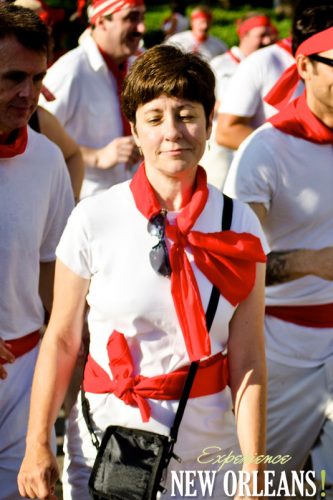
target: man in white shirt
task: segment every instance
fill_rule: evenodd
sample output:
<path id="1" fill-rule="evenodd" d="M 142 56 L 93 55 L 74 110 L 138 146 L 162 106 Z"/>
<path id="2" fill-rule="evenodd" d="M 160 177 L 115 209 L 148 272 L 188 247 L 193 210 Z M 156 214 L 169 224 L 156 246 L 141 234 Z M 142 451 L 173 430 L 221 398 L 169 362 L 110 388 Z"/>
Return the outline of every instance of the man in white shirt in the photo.
<path id="1" fill-rule="evenodd" d="M 291 42 L 287 38 L 274 44 L 253 53 L 241 62 L 229 82 L 228 89 L 219 109 L 216 139 L 219 144 L 232 149 L 237 149 L 244 139 L 276 111 L 273 107 L 264 102 L 264 98 L 286 68 L 295 63 L 291 50 Z"/>
<path id="2" fill-rule="evenodd" d="M 0 498 L 8 500 L 17 500 L 19 496 L 17 484 L 17 475 L 24 453 L 31 386 L 40 337 L 40 330 L 44 323 L 44 308 L 51 312 L 55 249 L 74 203 L 68 172 L 61 151 L 44 136 L 27 127 L 28 120 L 36 108 L 43 78 L 47 67 L 48 37 L 47 28 L 31 10 L 2 2 L 0 6 L 0 281 L 1 285 L 0 306 Z"/>
<path id="3" fill-rule="evenodd" d="M 192 11 L 191 18 L 191 30 L 184 31 L 180 33 L 177 33 L 169 38 L 166 43 L 169 44 L 173 44 L 179 46 L 185 50 L 191 52 L 199 52 L 206 60 L 210 60 L 214 57 L 218 55 L 226 52 L 228 48 L 226 44 L 218 38 L 211 35 L 209 35 L 209 30 L 212 23 L 212 15 L 210 10 L 205 6 L 199 6 Z"/>
<path id="4" fill-rule="evenodd" d="M 218 110 L 221 103 L 224 99 L 230 79 L 243 59 L 256 50 L 271 43 L 273 34 L 273 28 L 270 18 L 263 14 L 250 12 L 237 22 L 237 32 L 240 41 L 238 46 L 234 46 L 224 54 L 214 57 L 210 63 L 216 77 L 216 110 Z M 212 135 L 210 140 L 206 147 L 205 153 L 200 163 L 206 169 L 209 183 L 215 185 L 218 189 L 222 189 L 225 178 L 232 160 L 234 151 L 218 144 L 215 140 L 217 124 L 217 111 L 214 116 Z"/>
<path id="5" fill-rule="evenodd" d="M 86 197 L 107 189 L 114 184 L 128 179 L 131 175 L 131 169 L 139 159 L 139 153 L 130 134 L 129 126 L 121 111 L 119 96 L 123 79 L 127 70 L 127 59 L 137 52 L 144 30 L 144 7 L 143 0 L 95 0 L 89 11 L 91 30 L 81 41 L 80 45 L 60 58 L 49 70 L 44 83 L 57 99 L 48 103 L 42 97 L 42 104 L 59 119 L 69 133 L 81 147 L 86 170 L 80 197 Z"/>
<path id="6" fill-rule="evenodd" d="M 321 489 L 321 469 L 326 471 L 326 498 L 333 498 L 333 472 L 332 465 L 333 431 L 333 223 L 332 215 L 333 153 L 333 99 L 332 95 L 333 73 L 333 6 L 319 6 L 302 10 L 294 22 L 293 42 L 297 67 L 290 67 L 289 90 L 293 89 L 297 76 L 303 79 L 306 92 L 290 103 L 252 134 L 242 145 L 236 155 L 225 184 L 225 192 L 250 204 L 262 222 L 271 250 L 268 256 L 266 283 L 266 344 L 269 373 L 268 425 L 267 446 L 270 455 L 291 455 L 290 459 L 280 470 L 301 470 L 310 451 L 318 485 Z M 286 85 L 281 93 L 281 100 L 285 97 Z"/>

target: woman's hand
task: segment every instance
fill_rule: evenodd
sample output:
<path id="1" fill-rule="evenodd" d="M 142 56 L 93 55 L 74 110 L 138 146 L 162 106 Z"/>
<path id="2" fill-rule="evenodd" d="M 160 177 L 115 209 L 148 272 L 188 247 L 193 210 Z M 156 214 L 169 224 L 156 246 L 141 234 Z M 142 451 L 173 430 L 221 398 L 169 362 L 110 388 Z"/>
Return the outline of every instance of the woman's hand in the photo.
<path id="1" fill-rule="evenodd" d="M 56 500 L 55 491 L 55 484 L 59 476 L 59 471 L 56 459 L 49 446 L 35 445 L 37 444 L 33 443 L 28 446 L 24 459 L 22 463 L 18 477 L 18 485 L 21 496 L 31 498 L 37 498 L 43 500 Z"/>
<path id="2" fill-rule="evenodd" d="M 2 339 L 0 337 L 0 360 L 1 358 L 4 360 L 9 363 L 13 363 L 15 361 L 15 357 L 12 353 L 10 347 L 10 343 L 6 342 Z M 4 380 L 5 379 L 7 378 L 7 372 L 2 364 L 0 362 L 0 379 Z"/>

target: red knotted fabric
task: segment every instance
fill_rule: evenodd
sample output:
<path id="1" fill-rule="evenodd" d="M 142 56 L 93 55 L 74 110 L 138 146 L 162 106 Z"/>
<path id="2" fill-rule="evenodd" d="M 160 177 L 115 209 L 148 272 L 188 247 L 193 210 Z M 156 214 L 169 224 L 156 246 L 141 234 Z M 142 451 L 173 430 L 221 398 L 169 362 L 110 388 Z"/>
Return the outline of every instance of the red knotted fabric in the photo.
<path id="1" fill-rule="evenodd" d="M 27 132 L 27 126 L 24 126 L 16 131 L 15 139 L 11 143 L 7 144 L 0 144 L 0 158 L 11 158 L 24 153 L 26 149 L 28 137 Z"/>
<path id="2" fill-rule="evenodd" d="M 255 281 L 255 268 L 256 262 L 266 262 L 259 238 L 247 233 L 236 233 L 232 231 L 227 231 L 212 233 L 204 233 L 191 230 L 204 208 L 208 198 L 208 191 L 205 171 L 202 167 L 198 167 L 194 190 L 191 200 L 177 217 L 175 225 L 167 225 L 166 234 L 173 242 L 170 251 L 170 261 L 172 270 L 171 279 L 171 289 L 174 305 L 184 338 L 188 354 L 191 361 L 200 359 L 211 354 L 210 341 L 206 326 L 206 320 L 196 280 L 191 266 L 185 251 L 186 246 L 191 247 L 196 265 L 210 281 L 231 304 L 235 305 L 245 299 L 252 289 Z M 141 164 L 130 185 L 137 208 L 148 220 L 160 212 L 161 207 L 147 178 L 144 164 Z"/>
<path id="3" fill-rule="evenodd" d="M 280 110 L 289 102 L 295 90 L 300 77 L 295 63 L 285 70 L 281 77 L 265 97 L 264 100 L 269 104 Z M 298 46 L 295 56 L 295 60 L 301 54 L 308 56 L 332 49 L 333 26 L 312 36 L 307 39 Z"/>
<path id="4" fill-rule="evenodd" d="M 151 410 L 146 398 L 161 400 L 178 400 L 181 396 L 189 366 L 185 366 L 173 372 L 153 377 L 147 377 L 140 375 L 134 375 L 134 365 L 126 338 L 121 332 L 113 331 L 109 339 L 107 347 L 110 368 L 112 373 L 113 379 L 89 356 L 85 367 L 83 387 L 85 391 L 95 393 L 111 393 L 123 400 L 125 404 L 139 407 L 143 422 L 149 421 Z M 217 393 L 223 390 L 228 384 L 228 370 L 227 357 L 219 353 L 201 362 L 199 366 L 189 397 L 194 398 Z"/>
<path id="5" fill-rule="evenodd" d="M 292 101 L 281 111 L 268 120 L 276 128 L 283 132 L 312 142 L 318 144 L 333 144 L 333 130 L 328 127 L 313 114 L 307 105 L 305 92 L 300 96 Z"/>
<path id="6" fill-rule="evenodd" d="M 120 103 L 123 83 L 126 75 L 128 67 L 126 62 L 118 66 L 114 61 L 102 48 L 98 46 L 98 48 L 109 70 L 113 75 L 116 81 L 117 87 L 117 94 Z M 121 107 L 120 108 L 121 116 L 123 127 L 124 136 L 127 136 L 131 135 L 131 128 L 129 123 L 125 116 Z"/>

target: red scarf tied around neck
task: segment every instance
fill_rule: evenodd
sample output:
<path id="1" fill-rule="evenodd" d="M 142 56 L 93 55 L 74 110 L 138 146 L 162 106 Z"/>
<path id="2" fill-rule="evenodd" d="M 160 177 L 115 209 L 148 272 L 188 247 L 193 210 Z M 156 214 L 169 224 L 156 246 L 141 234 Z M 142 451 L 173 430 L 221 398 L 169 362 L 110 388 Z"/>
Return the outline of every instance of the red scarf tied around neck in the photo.
<path id="1" fill-rule="evenodd" d="M 319 144 L 333 144 L 333 130 L 328 127 L 315 116 L 308 107 L 306 100 L 306 94 L 305 91 L 302 95 L 292 101 L 281 111 L 268 120 L 276 128 L 285 133 Z"/>
<path id="2" fill-rule="evenodd" d="M 264 98 L 265 101 L 279 110 L 282 110 L 289 101 L 295 91 L 300 78 L 297 68 L 296 62 L 283 72 L 280 78 Z M 299 46 L 295 54 L 295 59 L 301 54 L 308 56 L 329 50 L 332 48 L 333 27 L 327 29 L 315 34 L 304 41 Z"/>
<path id="3" fill-rule="evenodd" d="M 171 279 L 171 291 L 177 315 L 184 338 L 188 354 L 191 361 L 200 359 L 211 354 L 210 341 L 206 326 L 205 314 L 195 276 L 185 251 L 185 247 L 189 246 L 193 253 L 195 264 L 211 283 L 215 285 L 226 299 L 234 306 L 246 298 L 251 291 L 255 282 L 256 262 L 265 262 L 266 258 L 258 238 L 248 233 L 237 233 L 230 231 L 207 233 L 191 230 L 205 206 L 209 195 L 206 179 L 206 173 L 202 167 L 198 167 L 194 191 L 191 200 L 176 218 L 176 225 L 167 224 L 166 234 L 173 242 L 170 251 L 170 261 L 172 270 Z M 137 209 L 149 220 L 161 211 L 161 207 L 147 178 L 144 164 L 141 164 L 130 185 Z"/>
<path id="4" fill-rule="evenodd" d="M 16 138 L 11 143 L 7 144 L 0 144 L 0 158 L 11 158 L 24 153 L 26 149 L 28 137 L 27 132 L 27 125 L 17 130 Z"/>

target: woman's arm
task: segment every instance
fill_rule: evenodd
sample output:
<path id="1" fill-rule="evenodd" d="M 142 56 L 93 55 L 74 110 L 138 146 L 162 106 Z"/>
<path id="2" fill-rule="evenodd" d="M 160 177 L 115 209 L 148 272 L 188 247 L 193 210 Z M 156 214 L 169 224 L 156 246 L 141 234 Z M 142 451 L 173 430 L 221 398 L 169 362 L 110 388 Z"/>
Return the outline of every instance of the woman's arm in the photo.
<path id="1" fill-rule="evenodd" d="M 26 452 L 18 478 L 18 482 L 20 494 L 32 498 L 52 498 L 54 487 L 58 474 L 56 459 L 51 451 L 51 432 L 67 390 L 75 364 L 80 345 L 86 296 L 89 284 L 89 280 L 81 278 L 59 261 L 56 262 L 56 270 L 53 308 L 49 324 L 42 342 L 37 362 L 33 381 L 29 420 L 26 444 Z"/>
<path id="2" fill-rule="evenodd" d="M 243 456 L 253 456 L 265 454 L 266 424 L 266 401 L 267 381 L 264 340 L 264 298 L 265 264 L 257 264 L 257 275 L 254 287 L 247 299 L 239 305 L 230 324 L 230 334 L 228 346 L 228 355 L 230 370 L 230 385 L 232 393 L 237 426 L 238 435 Z M 246 463 L 242 469 L 248 471 L 259 471 L 259 485 L 263 482 L 262 466 L 252 463 Z"/>

